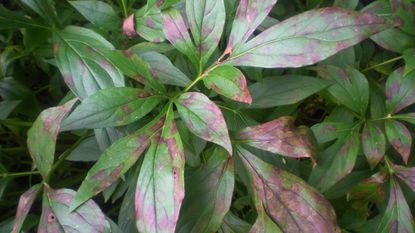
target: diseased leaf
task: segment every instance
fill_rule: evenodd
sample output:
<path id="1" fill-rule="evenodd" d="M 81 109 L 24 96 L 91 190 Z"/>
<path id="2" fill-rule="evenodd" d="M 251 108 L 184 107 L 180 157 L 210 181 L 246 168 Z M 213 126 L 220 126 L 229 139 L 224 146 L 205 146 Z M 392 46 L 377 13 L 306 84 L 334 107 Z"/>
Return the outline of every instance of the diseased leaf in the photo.
<path id="1" fill-rule="evenodd" d="M 150 92 L 135 88 L 127 87 L 116 87 L 100 90 L 83 100 L 81 104 L 62 122 L 62 130 L 71 130 L 85 128 L 102 128 L 126 125 L 138 120 L 146 115 L 150 112 L 162 101 L 162 97 L 154 95 Z"/>
<path id="2" fill-rule="evenodd" d="M 309 11 L 290 18 L 274 26 L 263 32 L 245 44 L 235 49 L 229 59 L 229 63 L 234 65 L 260 67 L 268 68 L 299 67 L 316 63 L 342 50 L 358 43 L 367 37 L 390 27 L 383 18 L 367 13 L 359 13 L 339 8 L 333 7 Z"/>
<path id="3" fill-rule="evenodd" d="M 43 177 L 43 179 L 47 177 L 51 169 L 54 160 L 54 156 L 57 137 L 60 129 L 60 125 L 62 120 L 71 109 L 77 100 L 75 99 L 70 101 L 63 105 L 46 109 L 40 114 L 33 124 L 28 133 L 27 143 L 29 151 L 35 165 Z"/>
<path id="4" fill-rule="evenodd" d="M 398 121 L 393 120 L 389 120 L 385 122 L 385 130 L 387 138 L 390 143 L 395 150 L 401 155 L 404 162 L 407 163 L 410 155 L 412 144 L 412 137 L 410 132 L 404 124 Z"/>
<path id="5" fill-rule="evenodd" d="M 232 155 L 232 146 L 229 137 L 227 126 L 221 111 L 218 106 L 203 94 L 195 92 L 189 92 L 181 95 L 175 103 L 179 114 L 181 118 L 185 123 L 191 132 L 197 136 L 207 141 L 209 141 L 224 147 Z"/>
<path id="6" fill-rule="evenodd" d="M 265 18 L 272 9 L 277 0 L 241 0 L 237 9 L 231 32 L 229 38 L 227 47 L 226 52 L 230 53 L 241 44 L 245 43 Z"/>
<path id="7" fill-rule="evenodd" d="M 246 103 L 251 104 L 252 100 L 250 93 L 248 89 L 245 77 L 241 71 L 234 67 L 225 65 L 226 66 L 219 66 L 208 73 L 203 79 L 205 86 L 224 96 L 237 101 Z"/>
<path id="8" fill-rule="evenodd" d="M 294 75 L 282 75 L 284 76 L 268 77 L 263 79 L 248 87 L 253 99 L 252 104 L 248 107 L 257 108 L 266 108 L 285 105 L 294 104 L 316 93 L 329 86 L 331 83 L 324 80 L 313 78 L 308 76 Z"/>
<path id="9" fill-rule="evenodd" d="M 161 10 L 156 7 L 149 8 L 146 6 L 136 11 L 132 19 L 135 19 L 134 34 L 137 34 L 148 41 L 155 42 L 161 42 L 165 40 L 165 37 L 163 32 L 162 23 Z M 131 37 L 133 33 L 131 31 L 130 35 Z M 130 18 L 126 19 L 130 21 Z"/>
<path id="10" fill-rule="evenodd" d="M 17 105 L 22 102 L 19 100 L 5 100 L 0 102 L 0 120 L 3 120 L 7 118 L 17 106 Z"/>
<path id="11" fill-rule="evenodd" d="M 228 211 L 231 204 L 234 186 L 234 175 L 233 160 L 224 149 L 217 147 L 212 152 L 211 156 L 205 164 L 192 174 L 186 182 L 186 188 L 185 197 L 181 211 L 176 233 L 204 233 L 217 232 L 225 215 Z"/>
<path id="12" fill-rule="evenodd" d="M 412 1 L 410 0 L 390 0 L 390 3 L 392 11 L 395 17 L 395 20 L 400 23 L 400 28 L 404 31 L 411 34 L 411 35 L 415 35 L 415 7 Z"/>
<path id="13" fill-rule="evenodd" d="M 124 78 L 119 70 L 113 66 L 108 58 L 102 54 L 100 50 L 111 50 L 115 48 L 100 35 L 89 29 L 73 26 L 69 26 L 61 31 L 57 31 L 54 35 L 54 53 L 56 58 L 56 62 L 68 87 L 78 96 L 83 99 L 101 89 L 115 86 L 120 87 L 125 85 Z"/>
<path id="14" fill-rule="evenodd" d="M 385 153 L 386 147 L 386 140 L 384 135 L 381 129 L 377 126 L 371 123 L 366 123 L 363 130 L 362 135 L 362 143 L 363 151 L 372 169 L 378 164 L 383 157 Z"/>
<path id="15" fill-rule="evenodd" d="M 224 4 L 224 0 L 186 0 L 186 13 L 193 39 L 194 40 L 197 53 L 200 63 L 200 68 L 204 68 L 203 67 L 217 47 L 218 44 L 221 37 L 225 22 L 226 13 Z"/>
<path id="16" fill-rule="evenodd" d="M 325 79 L 336 83 L 327 89 L 330 94 L 335 100 L 335 101 L 364 116 L 366 113 L 369 100 L 369 85 L 367 80 L 365 76 L 357 70 L 349 67 L 343 68 L 332 66 L 326 65 L 322 65 L 317 68 L 317 70 L 320 76 Z"/>
<path id="17" fill-rule="evenodd" d="M 135 208 L 137 229 L 141 233 L 171 233 L 175 232 L 180 210 L 184 196 L 184 153 L 183 146 L 174 121 L 174 113 L 171 105 L 167 111 L 166 118 L 161 130 L 161 134 L 159 138 L 153 140 L 145 156 L 137 182 L 135 197 Z"/>
<path id="18" fill-rule="evenodd" d="M 167 39 L 175 48 L 188 57 L 191 62 L 197 67 L 199 67 L 195 46 L 192 41 L 184 21 L 179 11 L 171 7 L 170 9 L 162 12 L 163 26 L 163 31 Z"/>
<path id="19" fill-rule="evenodd" d="M 405 232 L 410 233 L 415 231 L 415 226 L 411 212 L 396 178 L 392 177 L 390 180 L 390 188 L 389 199 L 388 204 L 385 211 L 380 223 L 377 228 L 376 233 L 401 233 Z"/>
<path id="20" fill-rule="evenodd" d="M 248 173 L 254 201 L 254 202 L 260 218 L 262 214 L 275 224 L 275 229 L 281 228 L 281 232 L 314 232 L 318 233 L 329 232 L 340 232 L 340 228 L 336 225 L 336 216 L 334 210 L 326 198 L 315 189 L 299 178 L 285 171 L 264 162 L 251 153 L 238 146 L 238 154 Z M 264 230 L 262 226 L 257 222 L 250 231 L 253 232 L 275 232 Z M 263 213 L 260 208 L 264 209 Z"/>
<path id="21" fill-rule="evenodd" d="M 40 190 L 41 186 L 40 184 L 36 184 L 20 196 L 18 205 L 14 224 L 11 233 L 18 233 L 20 232 L 27 215 L 28 214 L 35 199 Z"/>
<path id="22" fill-rule="evenodd" d="M 412 72 L 405 76 L 404 75 L 404 68 L 402 67 L 393 72 L 388 78 L 386 82 L 385 93 L 386 91 L 386 111 L 391 114 L 396 113 L 400 111 L 406 107 L 411 105 L 415 103 L 415 72 Z"/>
<path id="23" fill-rule="evenodd" d="M 121 20 L 116 13 L 112 7 L 106 3 L 102 1 L 82 1 L 76 0 L 78 1 L 69 1 L 70 4 L 83 16 L 89 21 L 97 27 L 101 27 L 105 29 L 114 30 L 119 28 L 121 24 Z"/>
<path id="24" fill-rule="evenodd" d="M 310 131 L 306 126 L 296 127 L 294 125 L 294 119 L 291 117 L 282 117 L 275 120 L 267 122 L 263 124 L 245 128 L 236 135 L 236 139 L 241 141 L 243 143 L 256 148 L 285 156 L 296 158 L 307 157 L 314 158 L 315 148 L 311 136 Z"/>
<path id="25" fill-rule="evenodd" d="M 356 200 L 358 202 L 367 204 L 371 202 L 381 205 L 380 204 L 384 203 L 385 196 L 385 192 L 384 188 L 387 178 L 388 178 L 386 173 L 381 171 L 381 172 L 376 173 L 370 177 L 363 180 L 352 188 L 347 194 L 348 201 L 352 201 Z"/>
<path id="26" fill-rule="evenodd" d="M 86 177 L 82 183 L 71 204 L 70 209 L 73 210 L 86 201 L 104 190 L 117 180 L 131 168 L 149 145 L 153 137 L 158 137 L 160 133 L 159 131 L 164 122 L 164 119 L 156 118 L 154 121 L 148 124 L 143 128 L 131 135 L 129 135 L 119 140 L 113 144 L 101 155 L 99 159 L 89 171 Z"/>
<path id="27" fill-rule="evenodd" d="M 393 170 L 395 171 L 394 175 L 401 179 L 404 183 L 406 183 L 415 193 L 415 167 L 406 167 L 398 165 L 394 165 Z"/>
<path id="28" fill-rule="evenodd" d="M 409 113 L 405 114 L 401 114 L 395 115 L 394 114 L 393 119 L 395 119 L 407 122 L 411 124 L 415 125 L 415 113 Z"/>
<path id="29" fill-rule="evenodd" d="M 43 201 L 43 207 L 42 216 L 38 231 L 39 233 L 54 232 L 97 232 L 110 233 L 110 226 L 104 215 L 97 204 L 92 199 L 86 202 L 75 210 L 71 211 L 69 206 L 75 194 L 74 190 L 66 189 L 62 189 L 54 190 L 46 187 L 47 196 Z"/>

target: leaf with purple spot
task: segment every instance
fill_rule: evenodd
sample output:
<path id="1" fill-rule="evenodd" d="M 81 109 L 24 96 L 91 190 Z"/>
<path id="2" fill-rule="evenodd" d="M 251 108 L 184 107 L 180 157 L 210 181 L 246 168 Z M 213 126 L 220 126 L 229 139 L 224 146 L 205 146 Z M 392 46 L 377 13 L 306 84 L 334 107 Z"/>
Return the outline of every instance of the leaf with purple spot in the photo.
<path id="1" fill-rule="evenodd" d="M 161 10 L 156 7 L 149 8 L 145 6 L 134 13 L 134 18 L 135 22 L 134 27 L 135 32 L 140 36 L 146 40 L 157 43 L 165 40 L 165 38 L 162 27 L 162 23 Z"/>
<path id="2" fill-rule="evenodd" d="M 386 91 L 386 111 L 391 114 L 396 113 L 409 106 L 415 103 L 415 72 L 412 72 L 405 76 L 403 66 L 393 72 L 388 78 L 386 82 L 385 93 Z"/>
<path id="3" fill-rule="evenodd" d="M 398 121 L 393 120 L 389 120 L 385 122 L 385 131 L 387 138 L 389 142 L 396 151 L 401 155 L 404 162 L 407 163 L 410 155 L 412 144 L 412 137 L 410 132 L 406 126 L 402 123 Z"/>
<path id="4" fill-rule="evenodd" d="M 336 225 L 336 217 L 335 212 L 330 203 L 325 197 L 312 187 L 302 180 L 294 175 L 264 162 L 243 148 L 237 147 L 238 157 L 242 162 L 247 172 L 249 179 L 255 205 L 259 215 L 264 214 L 277 226 L 284 232 L 294 232 L 325 233 L 340 232 L 340 228 Z M 250 232 L 271 232 L 269 231 L 261 231 L 258 229 Z M 264 208 L 264 212 L 260 209 Z"/>
<path id="5" fill-rule="evenodd" d="M 186 13 L 189 24 L 191 31 L 195 44 L 197 52 L 200 62 L 200 69 L 204 66 L 212 54 L 215 50 L 221 38 L 222 33 L 226 19 L 226 12 L 223 0 L 186 0 Z"/>
<path id="6" fill-rule="evenodd" d="M 170 105 L 167 111 L 166 118 L 162 126 L 160 137 L 154 139 L 145 155 L 137 182 L 135 197 L 135 211 L 136 223 L 138 231 L 142 233 L 174 233 L 178 219 L 180 210 L 184 196 L 184 150 L 174 119 L 174 113 Z"/>
<path id="7" fill-rule="evenodd" d="M 263 150 L 289 157 L 298 158 L 306 157 L 313 158 L 315 151 L 315 146 L 312 139 L 310 130 L 306 126 L 296 127 L 294 125 L 294 119 L 291 117 L 282 117 L 275 120 L 264 123 L 264 124 L 248 127 L 239 132 L 236 136 L 236 140 L 253 147 Z"/>
<path id="8" fill-rule="evenodd" d="M 36 184 L 20 196 L 18 204 L 17 209 L 15 220 L 11 233 L 18 233 L 20 232 L 24 222 L 31 208 L 34 201 L 40 190 L 41 186 L 40 184 Z"/>
<path id="9" fill-rule="evenodd" d="M 203 79 L 205 86 L 213 90 L 217 93 L 236 101 L 250 104 L 252 102 L 252 98 L 249 91 L 247 87 L 247 83 L 244 75 L 241 71 L 234 67 L 225 65 L 223 66 L 219 66 L 209 72 Z"/>
<path id="10" fill-rule="evenodd" d="M 181 211 L 176 233 L 204 233 L 217 232 L 224 218 L 230 207 L 232 199 L 234 187 L 234 165 L 233 158 L 229 156 L 226 150 L 220 147 L 216 147 L 209 151 L 211 154 L 206 163 L 193 173 L 186 180 L 186 190 L 185 197 Z"/>
<path id="11" fill-rule="evenodd" d="M 394 171 L 394 175 L 401 179 L 404 183 L 406 183 L 415 193 L 415 167 L 406 167 L 398 165 L 394 165 L 393 169 Z"/>
<path id="12" fill-rule="evenodd" d="M 374 124 L 372 123 L 366 123 L 362 132 L 362 143 L 363 151 L 372 169 L 378 164 L 383 157 L 385 153 L 386 147 L 386 140 L 384 134 L 380 128 Z"/>
<path id="13" fill-rule="evenodd" d="M 197 136 L 207 141 L 209 141 L 224 147 L 232 155 L 232 147 L 229 136 L 227 126 L 222 113 L 218 106 L 202 93 L 193 92 L 189 92 L 181 95 L 175 102 L 178 112 L 181 118 L 185 123 L 191 132 Z"/>
<path id="14" fill-rule="evenodd" d="M 236 48 L 231 55 L 228 62 L 233 65 L 248 66 L 270 68 L 299 67 L 313 64 L 323 60 L 340 51 L 356 44 L 368 37 L 390 27 L 383 18 L 367 13 L 360 13 L 340 8 L 332 7 L 308 11 L 288 19 L 266 30 L 244 44 Z"/>
<path id="15" fill-rule="evenodd" d="M 31 156 L 35 166 L 36 166 L 43 178 L 46 178 L 51 170 L 54 159 L 55 150 L 57 137 L 60 130 L 60 126 L 63 119 L 71 109 L 77 100 L 78 99 L 73 99 L 65 104 L 60 106 L 49 108 L 43 111 L 37 118 L 28 132 L 27 144 Z"/>

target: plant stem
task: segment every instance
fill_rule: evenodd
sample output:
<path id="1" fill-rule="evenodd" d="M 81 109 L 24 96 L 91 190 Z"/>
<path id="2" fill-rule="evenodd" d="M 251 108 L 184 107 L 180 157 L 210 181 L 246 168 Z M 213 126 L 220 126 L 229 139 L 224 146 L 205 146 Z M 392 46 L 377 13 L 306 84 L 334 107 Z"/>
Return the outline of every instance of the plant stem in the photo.
<path id="1" fill-rule="evenodd" d="M 127 6 L 125 2 L 125 0 L 121 0 L 121 3 L 124 17 L 127 18 L 128 17 L 128 13 Z"/>
<path id="2" fill-rule="evenodd" d="M 183 93 L 186 92 L 187 92 L 195 85 L 204 77 L 211 71 L 216 68 L 216 67 L 220 65 L 220 63 L 219 63 L 217 64 L 216 64 L 212 66 L 202 74 L 198 76 L 194 81 L 193 79 L 193 82 L 184 89 Z"/>
<path id="3" fill-rule="evenodd" d="M 26 150 L 26 147 L 15 147 L 11 148 L 0 148 L 1 151 L 4 152 L 8 153 L 19 152 Z"/>
<path id="4" fill-rule="evenodd" d="M 400 57 L 396 57 L 388 60 L 381 63 L 379 63 L 375 65 L 369 67 L 363 70 L 362 72 L 370 71 L 371 70 L 384 65 L 394 62 L 403 58 L 403 56 L 398 56 Z"/>
<path id="5" fill-rule="evenodd" d="M 6 119 L 4 120 L 0 120 L 0 124 L 6 124 L 18 126 L 26 126 L 31 127 L 33 123 L 31 122 L 27 122 L 15 120 L 10 119 Z"/>
<path id="6" fill-rule="evenodd" d="M 40 174 L 39 171 L 32 171 L 28 172 L 24 172 L 10 173 L 4 173 L 0 174 L 0 177 L 4 177 L 2 178 L 9 177 L 18 177 L 25 176 L 36 175 Z"/>

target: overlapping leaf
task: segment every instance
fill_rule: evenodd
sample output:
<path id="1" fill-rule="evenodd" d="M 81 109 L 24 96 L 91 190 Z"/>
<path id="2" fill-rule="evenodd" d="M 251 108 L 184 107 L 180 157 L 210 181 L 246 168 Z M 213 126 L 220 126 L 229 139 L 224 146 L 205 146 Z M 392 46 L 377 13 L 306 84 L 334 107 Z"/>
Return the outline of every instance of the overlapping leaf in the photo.
<path id="1" fill-rule="evenodd" d="M 386 140 L 384 135 L 381 129 L 377 126 L 373 124 L 369 123 L 367 123 L 364 127 L 362 134 L 362 143 L 363 151 L 372 169 L 373 168 L 380 162 L 380 161 L 383 157 L 385 153 L 386 147 Z"/>
<path id="2" fill-rule="evenodd" d="M 195 92 L 189 92 L 183 94 L 177 99 L 176 104 L 179 115 L 186 124 L 190 131 L 201 138 L 219 145 L 223 147 L 232 155 L 232 146 L 229 137 L 227 126 L 219 107 L 203 94 Z"/>
<path id="3" fill-rule="evenodd" d="M 282 117 L 277 119 L 260 125 L 248 127 L 239 132 L 236 136 L 236 139 L 247 145 L 251 146 L 274 153 L 280 154 L 284 156 L 296 158 L 307 157 L 313 157 L 315 149 L 313 143 L 309 129 L 304 126 L 298 128 L 294 126 L 294 119 L 290 117 Z"/>
<path id="4" fill-rule="evenodd" d="M 96 26 L 111 30 L 117 29 L 122 24 L 120 19 L 112 7 L 106 3 L 102 1 L 77 1 L 70 1 L 69 3 L 83 16 L 89 21 Z"/>
<path id="5" fill-rule="evenodd" d="M 71 109 L 73 105 L 78 99 L 74 99 L 61 106 L 54 107 L 44 110 L 38 117 L 31 128 L 28 132 L 28 136 L 27 143 L 29 150 L 31 156 L 33 160 L 35 165 L 43 177 L 46 178 L 51 170 L 54 159 L 55 147 L 58 133 L 59 133 L 61 121 Z"/>
<path id="6" fill-rule="evenodd" d="M 386 82 L 386 109 L 387 113 L 392 113 L 390 114 L 396 113 L 400 111 L 406 107 L 415 103 L 415 72 L 412 72 L 405 76 L 403 66 L 393 72 L 388 78 Z"/>
<path id="7" fill-rule="evenodd" d="M 396 151 L 398 151 L 400 155 L 401 155 L 404 162 L 407 163 L 408 161 L 411 150 L 412 144 L 412 137 L 410 132 L 406 126 L 402 123 L 398 121 L 392 120 L 385 122 L 385 129 L 386 135 L 388 140 Z"/>
<path id="8" fill-rule="evenodd" d="M 396 165 L 393 168 L 395 172 L 394 174 L 404 182 L 415 192 L 415 167 L 407 167 Z"/>
<path id="9" fill-rule="evenodd" d="M 25 219 L 30 210 L 35 199 L 40 190 L 41 186 L 42 185 L 38 184 L 33 186 L 28 190 L 20 196 L 19 203 L 18 203 L 16 215 L 15 220 L 12 231 L 11 233 L 18 233 L 20 232 Z"/>

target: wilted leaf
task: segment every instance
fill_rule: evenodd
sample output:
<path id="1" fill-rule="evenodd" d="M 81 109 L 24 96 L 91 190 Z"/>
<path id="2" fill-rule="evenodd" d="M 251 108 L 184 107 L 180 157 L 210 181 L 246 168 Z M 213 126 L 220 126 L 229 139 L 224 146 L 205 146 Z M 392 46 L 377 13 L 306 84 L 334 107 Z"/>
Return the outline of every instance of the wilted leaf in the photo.
<path id="1" fill-rule="evenodd" d="M 238 154 L 246 169 L 250 180 L 254 200 L 257 210 L 264 208 L 264 212 L 260 212 L 257 214 L 263 214 L 284 232 L 314 232 L 318 233 L 331 232 L 341 232 L 336 223 L 336 218 L 334 210 L 324 196 L 312 187 L 299 178 L 278 168 L 264 162 L 246 150 L 238 147 Z M 273 231 L 264 231 L 256 223 L 251 232 L 275 232 Z"/>
<path id="2" fill-rule="evenodd" d="M 294 104 L 316 93 L 329 86 L 331 83 L 324 80 L 314 78 L 306 76 L 296 75 L 282 75 L 284 76 L 268 77 L 263 79 L 249 86 L 249 90 L 252 95 L 253 100 L 252 103 L 249 107 L 256 108 L 266 108 L 285 105 Z"/>
<path id="3" fill-rule="evenodd" d="M 186 182 L 186 188 L 185 197 L 181 211 L 176 233 L 206 233 L 215 232 L 218 230 L 225 215 L 228 211 L 232 200 L 234 185 L 234 175 L 233 160 L 224 149 L 217 147 L 212 152 L 211 156 L 203 166 L 193 173 Z"/>
<path id="4" fill-rule="evenodd" d="M 69 1 L 70 4 L 83 16 L 89 21 L 97 27 L 101 27 L 105 29 L 114 30 L 119 28 L 121 24 L 121 20 L 120 19 L 112 7 L 106 3 L 102 1 L 82 1 L 76 0 L 78 1 Z"/>
<path id="5" fill-rule="evenodd" d="M 378 164 L 383 157 L 385 153 L 386 147 L 386 140 L 384 135 L 381 129 L 377 126 L 373 124 L 369 123 L 367 123 L 364 127 L 362 134 L 362 141 L 363 151 L 372 169 Z"/>
<path id="6" fill-rule="evenodd" d="M 339 8 L 333 7 L 309 11 L 290 18 L 274 26 L 263 32 L 245 44 L 235 49 L 231 55 L 229 63 L 234 65 L 260 67 L 268 68 L 289 67 L 299 67 L 316 63 L 342 50 L 358 43 L 367 37 L 380 31 L 387 29 L 389 26 L 383 18 L 367 13 L 359 13 Z"/>
<path id="7" fill-rule="evenodd" d="M 81 104 L 62 122 L 62 130 L 71 130 L 85 128 L 102 128 L 126 125 L 138 120 L 146 115 L 150 112 L 162 101 L 162 96 L 154 95 L 150 92 L 135 88 L 127 87 L 118 87 L 100 90 L 83 100 Z"/>
<path id="8" fill-rule="evenodd" d="M 153 140 L 145 156 L 137 182 L 135 197 L 135 204 L 136 222 L 138 231 L 142 233 L 171 233 L 175 232 L 180 210 L 184 196 L 184 153 L 183 146 L 174 121 L 174 113 L 171 105 L 167 113 L 166 118 L 161 130 L 161 134 L 159 138 Z"/>
<path id="9" fill-rule="evenodd" d="M 41 186 L 42 185 L 38 184 L 33 186 L 28 190 L 20 196 L 19 202 L 17 208 L 17 210 L 12 232 L 10 233 L 19 233 L 26 218 L 27 214 L 28 214 L 33 203 L 36 197 L 40 190 Z"/>
<path id="10" fill-rule="evenodd" d="M 232 155 L 232 146 L 229 138 L 227 126 L 219 107 L 203 94 L 195 92 L 189 92 L 183 94 L 177 99 L 176 104 L 177 109 L 180 116 L 191 132 L 203 139 L 217 144 L 223 147 Z"/>
<path id="11" fill-rule="evenodd" d="M 245 77 L 241 71 L 234 67 L 224 65 L 226 66 L 219 66 L 208 73 L 203 79 L 204 83 L 208 88 L 213 90 L 218 93 L 233 100 L 250 104 L 252 100 L 250 93 L 248 89 Z"/>
<path id="12" fill-rule="evenodd" d="M 263 150 L 289 157 L 298 158 L 305 157 L 309 157 L 313 158 L 314 154 L 314 147 L 310 132 L 310 130 L 304 126 L 298 127 L 298 128 L 294 126 L 294 119 L 290 117 L 282 117 L 277 119 L 260 125 L 248 127 L 239 132 L 236 136 L 236 139 L 247 145 Z"/>
<path id="13" fill-rule="evenodd" d="M 54 160 L 54 156 L 57 137 L 60 129 L 60 125 L 62 120 L 71 109 L 77 100 L 75 99 L 70 101 L 63 105 L 46 109 L 40 114 L 29 130 L 28 133 L 27 143 L 30 154 L 33 160 L 35 165 L 43 177 L 46 178 L 50 171 Z"/>
<path id="14" fill-rule="evenodd" d="M 386 135 L 388 140 L 396 151 L 398 151 L 400 155 L 401 155 L 404 162 L 407 163 L 410 155 L 412 143 L 412 137 L 410 132 L 404 124 L 398 121 L 393 120 L 389 120 L 385 122 L 385 129 Z"/>
<path id="15" fill-rule="evenodd" d="M 406 107 L 415 103 L 415 72 L 412 72 L 405 76 L 404 75 L 404 68 L 402 67 L 393 72 L 388 78 L 386 82 L 386 111 L 391 114 L 396 113 L 400 111 Z"/>

